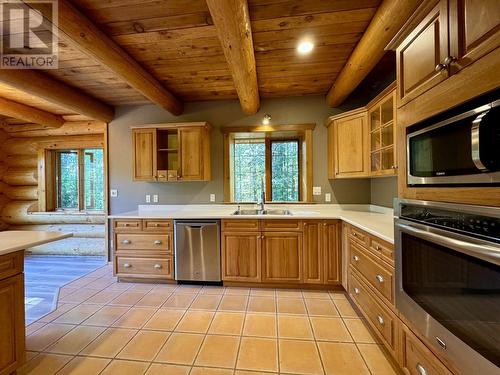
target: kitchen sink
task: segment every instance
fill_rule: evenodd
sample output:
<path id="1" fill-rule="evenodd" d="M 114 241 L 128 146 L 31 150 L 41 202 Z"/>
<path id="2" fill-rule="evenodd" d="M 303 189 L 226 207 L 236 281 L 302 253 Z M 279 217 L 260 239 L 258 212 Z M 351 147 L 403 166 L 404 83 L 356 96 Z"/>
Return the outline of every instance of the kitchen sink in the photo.
<path id="1" fill-rule="evenodd" d="M 278 215 L 285 216 L 292 215 L 291 211 L 290 211 L 286 209 L 267 209 L 263 210 L 255 209 L 242 209 L 244 210 L 239 210 L 235 211 L 232 215 Z"/>

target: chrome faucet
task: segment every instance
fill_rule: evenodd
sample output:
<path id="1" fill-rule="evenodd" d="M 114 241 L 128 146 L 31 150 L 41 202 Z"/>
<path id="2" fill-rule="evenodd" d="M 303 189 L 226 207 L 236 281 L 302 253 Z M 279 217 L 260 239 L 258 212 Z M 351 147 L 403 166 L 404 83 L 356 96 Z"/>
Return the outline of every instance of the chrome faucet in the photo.
<path id="1" fill-rule="evenodd" d="M 265 201 L 266 197 L 265 186 L 265 177 L 263 176 L 261 180 L 261 199 L 259 211 L 264 211 L 265 209 Z"/>

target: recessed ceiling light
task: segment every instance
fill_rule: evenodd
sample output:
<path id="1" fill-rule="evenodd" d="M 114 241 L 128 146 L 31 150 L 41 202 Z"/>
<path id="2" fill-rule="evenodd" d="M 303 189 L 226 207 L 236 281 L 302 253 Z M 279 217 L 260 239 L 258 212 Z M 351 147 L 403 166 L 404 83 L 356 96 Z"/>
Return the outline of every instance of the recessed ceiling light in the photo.
<path id="1" fill-rule="evenodd" d="M 297 49 L 297 51 L 301 54 L 306 54 L 310 53 L 313 49 L 314 48 L 314 44 L 310 41 L 306 40 L 307 41 L 302 41 L 298 44 Z"/>
<path id="2" fill-rule="evenodd" d="M 263 119 L 262 122 L 264 125 L 268 125 L 269 124 L 271 120 L 271 116 L 268 114 L 266 114 Z"/>

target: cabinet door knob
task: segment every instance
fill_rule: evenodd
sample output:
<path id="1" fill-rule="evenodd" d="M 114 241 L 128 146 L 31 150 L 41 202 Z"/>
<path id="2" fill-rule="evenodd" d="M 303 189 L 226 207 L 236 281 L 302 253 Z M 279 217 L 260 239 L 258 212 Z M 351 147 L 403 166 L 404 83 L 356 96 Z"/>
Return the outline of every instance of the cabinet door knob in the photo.
<path id="1" fill-rule="evenodd" d="M 126 244 L 127 246 L 127 244 L 131 244 L 131 241 L 127 239 L 126 239 L 122 241 L 122 244 Z"/>
<path id="2" fill-rule="evenodd" d="M 419 374 L 420 375 L 428 375 L 428 373 L 424 366 L 422 364 L 418 363 L 417 362 L 416 369 Z"/>
<path id="3" fill-rule="evenodd" d="M 378 250 L 380 250 L 380 246 L 378 245 L 376 245 L 376 250 L 380 251 Z"/>
<path id="4" fill-rule="evenodd" d="M 435 70 L 436 72 L 440 72 L 446 69 L 447 67 L 448 66 L 442 63 L 440 63 L 435 66 Z"/>
<path id="5" fill-rule="evenodd" d="M 129 225 L 130 227 L 130 223 L 125 223 L 124 226 L 128 227 Z"/>
<path id="6" fill-rule="evenodd" d="M 159 240 L 155 240 L 154 243 L 156 245 L 160 245 L 162 242 Z"/>
<path id="7" fill-rule="evenodd" d="M 323 223 L 323 226 L 327 226 L 327 223 Z"/>
<path id="8" fill-rule="evenodd" d="M 355 232 L 352 233 L 354 237 L 357 237 L 357 233 Z"/>
<path id="9" fill-rule="evenodd" d="M 383 283 L 384 281 L 384 279 L 382 275 L 376 275 L 376 279 L 379 283 Z"/>
<path id="10" fill-rule="evenodd" d="M 380 325 L 384 325 L 385 322 L 383 317 L 379 315 L 378 314 L 377 319 Z"/>
<path id="11" fill-rule="evenodd" d="M 163 267 L 159 264 L 155 264 L 154 267 L 156 269 L 160 269 Z"/>
<path id="12" fill-rule="evenodd" d="M 154 226 L 155 227 L 159 227 L 159 224 L 158 223 L 154 223 L 153 227 Z"/>
<path id="13" fill-rule="evenodd" d="M 359 288 L 354 288 L 355 295 L 356 294 L 360 294 L 360 292 Z"/>
<path id="14" fill-rule="evenodd" d="M 352 257 L 353 260 L 357 262 L 361 259 L 359 257 L 355 255 L 355 256 Z"/>
<path id="15" fill-rule="evenodd" d="M 128 263 L 124 263 L 123 266 L 125 268 L 129 268 L 132 266 Z"/>
<path id="16" fill-rule="evenodd" d="M 448 67 L 451 64 L 456 61 L 457 61 L 457 58 L 453 56 L 448 56 L 444 59 L 443 64 Z"/>

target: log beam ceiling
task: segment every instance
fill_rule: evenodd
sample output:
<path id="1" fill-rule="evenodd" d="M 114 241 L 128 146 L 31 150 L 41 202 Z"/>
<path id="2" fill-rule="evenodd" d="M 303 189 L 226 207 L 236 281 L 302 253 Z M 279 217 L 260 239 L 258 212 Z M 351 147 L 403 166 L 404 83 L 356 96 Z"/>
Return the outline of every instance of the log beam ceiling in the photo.
<path id="1" fill-rule="evenodd" d="M 253 114 L 258 111 L 260 104 L 255 57 L 254 52 L 248 5 L 246 0 L 207 0 L 207 4 L 215 26 L 227 62 L 229 66 L 234 83 L 243 111 L 248 114 Z"/>
<path id="2" fill-rule="evenodd" d="M 183 103 L 169 91 L 150 73 L 144 68 L 121 47 L 72 4 L 66 0 L 58 0 L 59 21 L 58 25 L 60 38 L 91 57 L 98 62 L 112 71 L 119 76 L 128 84 L 150 100 L 164 108 L 174 115 L 180 115 L 183 111 Z"/>
<path id="3" fill-rule="evenodd" d="M 61 116 L 13 101 L 4 98 L 0 98 L 0 114 L 4 116 L 10 117 L 28 122 L 55 128 L 61 127 L 65 122 L 64 118 Z"/>
<path id="4" fill-rule="evenodd" d="M 348 96 L 363 80 L 379 61 L 383 56 L 385 52 L 385 48 L 422 1 L 416 0 L 384 0 L 377 10 L 369 25 L 327 94 L 327 104 L 332 107 L 340 105 Z"/>
<path id="5" fill-rule="evenodd" d="M 114 113 L 114 109 L 110 106 L 74 88 L 52 78 L 42 73 L 32 70 L 0 69 L 0 82 L 5 84 L 15 89 L 42 99 L 75 113 L 81 114 L 87 117 L 104 122 L 109 122 L 113 119 Z"/>

